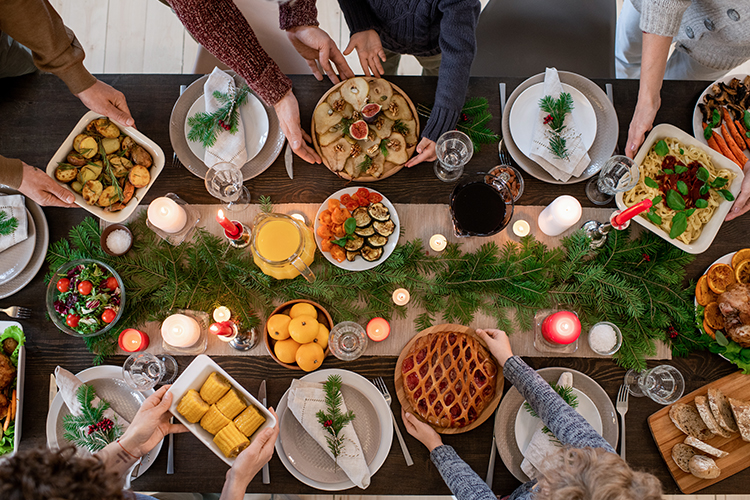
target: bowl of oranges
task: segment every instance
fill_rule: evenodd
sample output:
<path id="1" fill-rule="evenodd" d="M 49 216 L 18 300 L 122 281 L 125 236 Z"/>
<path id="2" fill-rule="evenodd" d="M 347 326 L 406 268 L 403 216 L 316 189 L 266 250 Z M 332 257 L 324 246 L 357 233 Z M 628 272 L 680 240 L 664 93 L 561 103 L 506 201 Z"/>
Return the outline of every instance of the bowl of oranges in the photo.
<path id="1" fill-rule="evenodd" d="M 284 303 L 275 309 L 266 322 L 266 330 L 265 341 L 268 351 L 275 361 L 287 368 L 309 372 L 313 371 L 321 366 L 324 358 L 329 354 L 328 343 L 329 334 L 333 321 L 329 313 L 321 306 L 313 301 L 299 299 Z"/>

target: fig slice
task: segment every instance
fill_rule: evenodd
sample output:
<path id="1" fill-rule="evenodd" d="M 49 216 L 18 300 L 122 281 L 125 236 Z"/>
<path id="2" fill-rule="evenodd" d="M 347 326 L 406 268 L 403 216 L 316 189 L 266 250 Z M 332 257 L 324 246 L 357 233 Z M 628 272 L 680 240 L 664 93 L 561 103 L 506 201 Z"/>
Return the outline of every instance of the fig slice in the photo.
<path id="1" fill-rule="evenodd" d="M 361 111 L 363 117 L 365 121 L 369 124 L 374 122 L 380 112 L 382 108 L 380 104 L 374 103 L 369 103 L 364 106 Z"/>
<path id="2" fill-rule="evenodd" d="M 364 120 L 358 120 L 351 124 L 349 128 L 349 133 L 352 138 L 356 140 L 364 140 L 368 138 L 369 128 L 367 124 Z"/>

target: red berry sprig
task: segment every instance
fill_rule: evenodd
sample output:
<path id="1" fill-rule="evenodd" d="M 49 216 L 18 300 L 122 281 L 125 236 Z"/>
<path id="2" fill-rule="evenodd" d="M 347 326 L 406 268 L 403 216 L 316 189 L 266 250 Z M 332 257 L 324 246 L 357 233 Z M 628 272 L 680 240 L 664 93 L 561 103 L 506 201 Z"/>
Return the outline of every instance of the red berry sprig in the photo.
<path id="1" fill-rule="evenodd" d="M 220 121 L 218 123 L 220 127 L 227 131 L 230 131 L 231 128 L 232 127 L 222 120 L 218 120 Z"/>
<path id="2" fill-rule="evenodd" d="M 553 120 L 553 118 L 551 114 L 548 114 L 544 119 L 544 125 L 546 125 L 552 122 Z"/>
<path id="3" fill-rule="evenodd" d="M 667 334 L 670 339 L 675 339 L 679 334 L 679 333 L 674 327 L 670 325 L 667 330 Z"/>

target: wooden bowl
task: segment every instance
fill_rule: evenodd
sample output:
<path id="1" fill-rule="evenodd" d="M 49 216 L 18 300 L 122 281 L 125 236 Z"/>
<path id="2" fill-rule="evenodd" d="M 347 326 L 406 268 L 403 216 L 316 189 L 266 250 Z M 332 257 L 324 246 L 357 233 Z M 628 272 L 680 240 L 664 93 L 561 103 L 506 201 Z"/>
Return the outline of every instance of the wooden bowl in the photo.
<path id="1" fill-rule="evenodd" d="M 125 254 L 132 248 L 134 240 L 132 232 L 124 225 L 117 223 L 119 224 L 112 224 L 108 226 L 102 231 L 100 239 L 100 243 L 103 251 L 107 254 L 111 256 L 121 256 Z M 110 233 L 118 229 L 123 230 L 130 236 L 130 244 L 125 252 L 119 253 L 115 253 L 108 247 L 107 243 L 107 239 Z"/>
<path id="2" fill-rule="evenodd" d="M 275 309 L 269 317 L 278 314 L 288 314 L 293 305 L 300 303 L 307 303 L 313 305 L 316 309 L 318 314 L 317 317 L 318 322 L 323 324 L 330 331 L 334 325 L 332 318 L 326 309 L 316 302 L 304 299 L 299 299 L 286 302 Z M 271 357 L 280 365 L 293 370 L 302 370 L 296 363 L 292 364 L 282 363 L 277 357 L 274 352 L 274 347 L 277 341 L 269 336 L 266 321 L 266 326 L 264 326 L 264 339 L 266 347 Z M 331 350 L 327 347 L 324 353 L 324 357 L 329 356 Z"/>

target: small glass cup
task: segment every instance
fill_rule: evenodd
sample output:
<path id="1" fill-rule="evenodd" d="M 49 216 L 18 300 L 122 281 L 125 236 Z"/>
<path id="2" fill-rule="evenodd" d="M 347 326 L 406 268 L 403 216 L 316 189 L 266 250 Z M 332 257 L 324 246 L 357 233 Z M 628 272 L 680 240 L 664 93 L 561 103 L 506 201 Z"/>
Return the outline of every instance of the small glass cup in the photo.
<path id="1" fill-rule="evenodd" d="M 685 387 L 684 378 L 678 369 L 670 365 L 660 365 L 656 367 L 639 373 L 629 369 L 625 376 L 625 384 L 627 384 L 631 395 L 638 397 L 647 396 L 654 401 L 663 405 L 669 405 L 681 398 Z"/>
<path id="2" fill-rule="evenodd" d="M 330 333 L 328 346 L 332 354 L 337 358 L 344 361 L 351 361 L 357 359 L 363 354 L 367 347 L 368 341 L 365 329 L 357 323 L 349 321 L 345 321 L 337 324 L 331 329 Z"/>
<path id="3" fill-rule="evenodd" d="M 159 384 L 167 384 L 173 381 L 176 377 L 178 369 L 177 362 L 172 356 L 165 354 L 156 355 L 146 352 L 133 353 L 128 357 L 123 365 L 123 377 L 128 386 L 139 391 L 146 391 L 152 389 Z"/>
<path id="4" fill-rule="evenodd" d="M 592 178 L 586 185 L 586 193 L 588 198 L 594 203 L 598 205 L 608 204 L 617 193 L 628 191 L 637 185 L 640 175 L 639 166 L 631 159 L 626 156 L 620 155 L 615 155 L 606 161 L 596 178 Z"/>
<path id="5" fill-rule="evenodd" d="M 436 150 L 437 160 L 434 164 L 434 170 L 437 178 L 445 182 L 451 182 L 460 178 L 463 173 L 465 165 L 469 162 L 473 155 L 473 144 L 470 138 L 464 133 L 456 130 L 452 130 L 444 133 L 438 139 L 436 143 Z"/>
<path id="6" fill-rule="evenodd" d="M 589 331 L 588 338 L 588 342 L 591 349 L 596 353 L 602 355 L 613 355 L 618 351 L 622 344 L 622 334 L 618 326 L 608 321 L 602 321 L 593 325 Z M 597 333 L 596 331 L 597 327 L 607 327 L 607 326 L 613 329 L 615 336 L 615 344 L 608 350 L 601 350 L 596 339 Z"/>
<path id="7" fill-rule="evenodd" d="M 244 181 L 242 171 L 230 163 L 218 163 L 210 167 L 205 177 L 205 185 L 208 192 L 214 197 L 224 202 L 225 208 L 229 211 L 241 211 L 246 209 L 250 199 L 250 194 L 248 189 L 243 184 Z"/>

